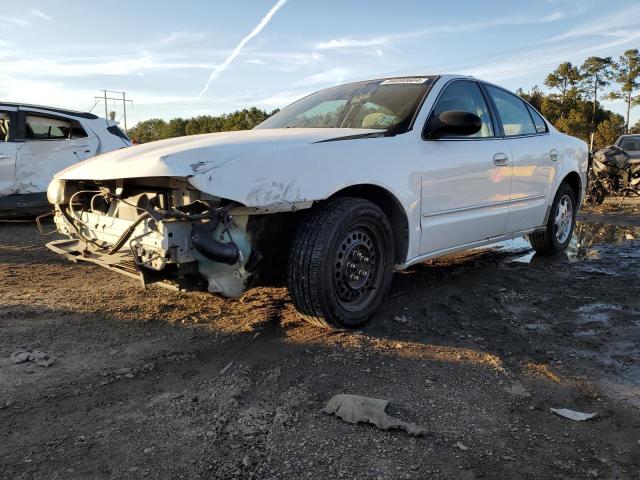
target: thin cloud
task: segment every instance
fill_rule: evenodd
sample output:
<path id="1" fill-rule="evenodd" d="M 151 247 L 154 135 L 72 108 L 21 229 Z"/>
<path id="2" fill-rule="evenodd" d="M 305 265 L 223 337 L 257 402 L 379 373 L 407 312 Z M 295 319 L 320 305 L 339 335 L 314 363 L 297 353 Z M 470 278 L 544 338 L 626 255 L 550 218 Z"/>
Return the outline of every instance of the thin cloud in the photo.
<path id="1" fill-rule="evenodd" d="M 159 42 L 160 45 L 169 45 L 178 43 L 180 44 L 198 42 L 207 38 L 207 34 L 203 32 L 187 32 L 181 31 L 179 32 L 173 32 L 168 35 Z"/>
<path id="2" fill-rule="evenodd" d="M 195 102 L 205 94 L 211 85 L 226 69 L 241 52 L 245 45 L 253 38 L 260 33 L 279 9 L 285 4 L 287 0 L 278 0 L 276 4 L 271 8 L 254 29 L 246 36 L 242 39 L 228 57 L 218 66 L 212 71 L 204 87 L 203 88 L 192 102 L 189 108 L 190 111 Z"/>
<path id="3" fill-rule="evenodd" d="M 349 68 L 340 67 L 336 67 L 307 77 L 295 83 L 294 86 L 307 86 L 312 85 L 333 84 L 337 84 L 343 82 L 350 72 Z"/>
<path id="4" fill-rule="evenodd" d="M 566 14 L 562 12 L 554 12 L 550 14 L 539 18 L 533 16 L 527 17 L 506 17 L 488 21 L 458 24 L 454 25 L 443 25 L 435 27 L 411 32 L 383 35 L 366 38 L 345 37 L 321 42 L 315 44 L 315 48 L 319 50 L 340 49 L 346 49 L 389 46 L 394 43 L 411 39 L 419 38 L 442 33 L 453 33 L 470 32 L 500 26 L 514 26 L 532 24 L 551 23 L 566 18 Z"/>
<path id="5" fill-rule="evenodd" d="M 461 73 L 472 75 L 480 78 L 496 80 L 502 80 L 524 76 L 539 72 L 547 71 L 561 62 L 567 60 L 567 54 L 562 52 L 533 58 L 531 57 L 523 59 L 516 56 L 488 65 L 479 65 L 463 69 Z M 571 56 L 570 60 L 574 63 L 578 63 L 591 55 L 599 54 L 604 55 L 618 50 L 621 46 L 629 43 L 636 42 L 640 39 L 640 31 L 629 33 L 627 37 L 614 39 L 610 41 L 587 47 L 580 49 L 579 53 Z"/>
<path id="6" fill-rule="evenodd" d="M 3 24 L 13 26 L 27 26 L 31 25 L 29 21 L 23 18 L 13 17 L 0 16 L 0 24 Z"/>
<path id="7" fill-rule="evenodd" d="M 616 34 L 615 30 L 620 30 L 630 26 L 638 26 L 640 23 L 640 5 L 633 5 L 611 14 L 602 16 L 596 22 L 589 22 L 573 28 L 564 33 L 553 38 L 552 40 L 562 40 L 574 37 L 593 35 L 609 35 Z M 619 32 L 621 35 L 625 32 Z"/>
<path id="8" fill-rule="evenodd" d="M 50 22 L 54 21 L 53 20 L 53 18 L 40 10 L 39 9 L 31 8 L 30 10 L 31 14 L 35 16 Z"/>
<path id="9" fill-rule="evenodd" d="M 5 59 L 2 64 L 2 74 L 26 77 L 47 77 L 51 78 L 99 76 L 122 76 L 142 74 L 148 71 L 158 71 L 192 69 L 209 70 L 217 65 L 207 63 L 176 61 L 149 53 L 144 53 L 140 55 L 127 57 L 86 59 L 62 61 L 39 58 L 29 59 Z"/>

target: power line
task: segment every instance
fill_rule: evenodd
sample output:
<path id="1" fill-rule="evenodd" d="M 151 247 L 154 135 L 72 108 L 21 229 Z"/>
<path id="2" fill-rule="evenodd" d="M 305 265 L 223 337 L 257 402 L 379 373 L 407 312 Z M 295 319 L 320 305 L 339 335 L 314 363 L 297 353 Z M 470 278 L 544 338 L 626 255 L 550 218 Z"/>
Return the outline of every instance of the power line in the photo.
<path id="1" fill-rule="evenodd" d="M 94 97 L 95 101 L 94 107 L 91 108 L 93 109 L 100 101 L 104 101 L 105 113 L 105 119 L 109 119 L 108 110 L 108 101 L 113 100 L 115 105 L 115 102 L 122 102 L 123 106 L 124 130 L 127 131 L 127 115 L 126 106 L 129 101 L 133 106 L 133 100 L 126 98 L 126 92 L 122 91 L 118 91 L 102 90 L 103 95 Z M 112 97 L 107 94 L 117 94 L 121 96 L 116 97 Z"/>

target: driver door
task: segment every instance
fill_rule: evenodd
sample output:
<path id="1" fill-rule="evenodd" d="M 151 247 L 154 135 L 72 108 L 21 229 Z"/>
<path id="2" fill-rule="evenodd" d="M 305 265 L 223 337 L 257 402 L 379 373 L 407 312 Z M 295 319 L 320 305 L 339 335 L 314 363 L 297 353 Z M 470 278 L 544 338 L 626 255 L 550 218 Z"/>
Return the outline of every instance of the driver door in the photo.
<path id="1" fill-rule="evenodd" d="M 508 219 L 511 181 L 512 177 L 511 153 L 508 145 L 501 137 L 495 121 L 492 117 L 486 100 L 477 83 L 471 80 L 454 80 L 445 87 L 436 101 L 431 115 L 438 115 L 446 111 L 463 111 L 472 113 L 480 117 L 482 124 L 481 130 L 474 135 L 422 140 L 422 181 L 421 252 L 425 254 L 447 251 L 503 235 Z"/>

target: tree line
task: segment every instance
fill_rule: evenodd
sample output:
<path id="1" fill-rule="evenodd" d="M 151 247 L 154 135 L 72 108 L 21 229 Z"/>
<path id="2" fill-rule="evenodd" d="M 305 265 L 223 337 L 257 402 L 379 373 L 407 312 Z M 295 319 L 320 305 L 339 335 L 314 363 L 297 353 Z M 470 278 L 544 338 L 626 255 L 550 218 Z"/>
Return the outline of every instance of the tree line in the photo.
<path id="1" fill-rule="evenodd" d="M 536 85 L 530 91 L 517 90 L 518 94 L 537 109 L 560 131 L 582 139 L 597 149 L 612 144 L 622 133 L 640 133 L 640 120 L 633 126 L 628 125 L 632 109 L 640 104 L 640 54 L 637 48 L 625 51 L 616 61 L 609 57 L 589 57 L 578 67 L 566 61 L 546 76 L 544 84 L 550 91 L 544 92 Z M 227 131 L 251 129 L 279 110 L 270 112 L 252 107 L 219 116 L 204 115 L 187 119 L 177 118 L 167 121 L 160 119 L 152 119 L 141 122 L 129 130 L 129 136 L 137 142 L 142 143 L 180 136 Z M 605 100 L 624 100 L 626 108 L 624 116 L 603 108 L 600 101 Z"/>
<path id="2" fill-rule="evenodd" d="M 217 116 L 205 115 L 197 116 L 189 119 L 177 118 L 166 121 L 162 119 L 151 119 L 140 122 L 128 130 L 129 137 L 139 144 L 164 139 L 189 135 L 251 129 L 279 110 L 268 112 L 255 107 L 251 107 L 230 113 Z"/>
<path id="3" fill-rule="evenodd" d="M 558 130 L 582 139 L 589 143 L 593 142 L 593 148 L 597 149 L 613 143 L 619 135 L 626 133 L 640 133 L 640 120 L 633 126 L 629 125 L 630 114 L 632 109 L 640 104 L 640 55 L 638 49 L 626 50 L 616 62 L 610 57 L 588 57 L 581 66 L 575 66 L 568 62 L 563 63 L 547 76 L 543 84 L 551 90 L 547 94 L 535 85 L 528 93 L 519 88 L 517 93 L 541 112 Z M 601 104 L 602 99 L 611 100 L 623 100 L 625 104 L 625 117 L 603 108 Z"/>

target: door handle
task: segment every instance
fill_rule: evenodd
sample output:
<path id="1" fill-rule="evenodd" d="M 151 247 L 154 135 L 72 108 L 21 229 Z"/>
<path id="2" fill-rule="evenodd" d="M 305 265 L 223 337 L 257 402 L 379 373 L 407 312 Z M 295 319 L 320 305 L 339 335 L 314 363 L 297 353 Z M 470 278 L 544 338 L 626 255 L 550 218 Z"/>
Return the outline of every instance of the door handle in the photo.
<path id="1" fill-rule="evenodd" d="M 556 149 L 552 149 L 550 152 L 550 159 L 553 161 L 558 161 L 558 152 Z"/>
<path id="2" fill-rule="evenodd" d="M 0 159 L 7 159 L 12 157 L 9 155 L 0 155 Z"/>
<path id="3" fill-rule="evenodd" d="M 509 161 L 507 155 L 503 153 L 496 153 L 493 157 L 493 161 L 496 166 L 507 166 Z"/>

